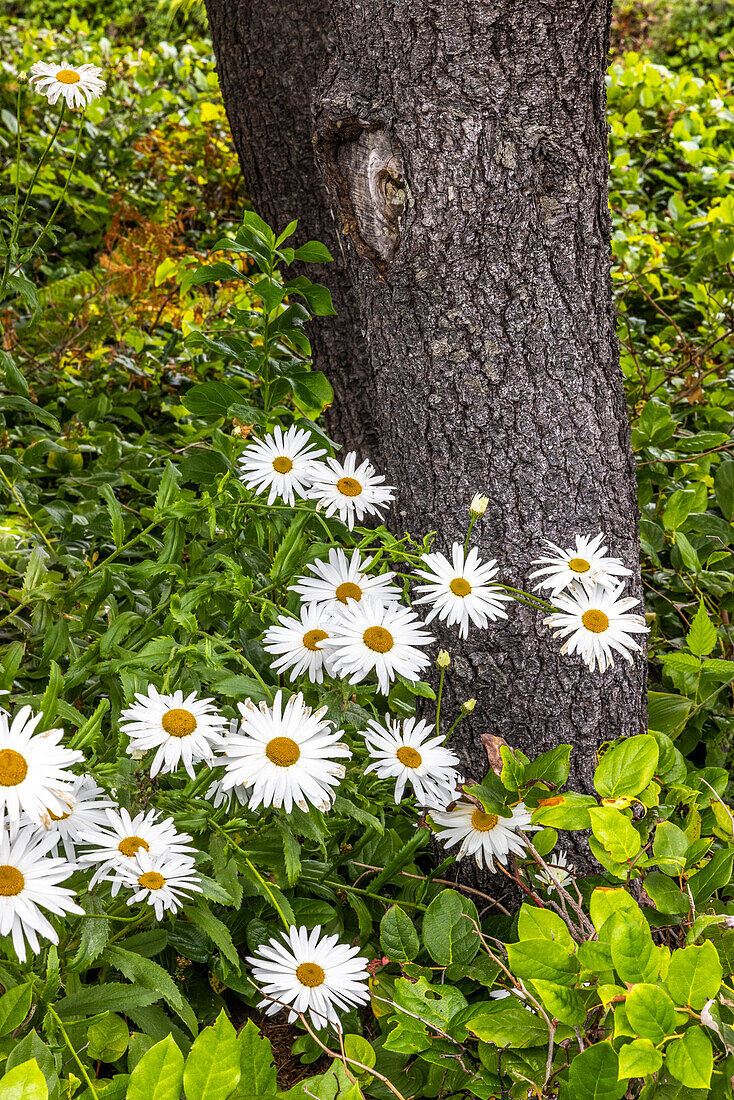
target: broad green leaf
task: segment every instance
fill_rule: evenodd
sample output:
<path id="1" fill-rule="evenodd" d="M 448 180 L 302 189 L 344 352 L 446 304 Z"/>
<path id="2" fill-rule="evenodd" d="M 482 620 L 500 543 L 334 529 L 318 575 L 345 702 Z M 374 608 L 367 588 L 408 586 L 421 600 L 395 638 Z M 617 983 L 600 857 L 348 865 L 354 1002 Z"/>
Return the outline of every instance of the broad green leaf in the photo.
<path id="1" fill-rule="evenodd" d="M 167 1002 L 181 1018 L 193 1034 L 197 1033 L 198 1027 L 195 1014 L 168 972 L 159 964 L 136 953 L 125 949 L 117 945 L 107 946 L 102 957 L 110 963 L 129 979 L 145 989 L 149 989 L 164 997 Z"/>
<path id="2" fill-rule="evenodd" d="M 673 1040 L 666 1048 L 665 1066 L 669 1073 L 688 1088 L 709 1088 L 713 1066 L 713 1053 L 711 1043 L 705 1033 L 695 1024 L 679 1038 Z"/>
<path id="3" fill-rule="evenodd" d="M 380 923 L 380 943 L 385 955 L 393 961 L 401 963 L 410 961 L 416 957 L 420 948 L 420 942 L 412 920 L 398 905 L 393 905 L 385 913 Z"/>
<path id="4" fill-rule="evenodd" d="M 653 854 L 657 860 L 660 870 L 671 876 L 679 876 L 685 868 L 687 854 L 689 847 L 689 841 L 682 829 L 670 822 L 664 821 L 657 825 L 653 842 Z"/>
<path id="5" fill-rule="evenodd" d="M 658 911 L 664 914 L 684 916 L 689 912 L 691 905 L 688 895 L 676 887 L 670 877 L 659 872 L 653 871 L 647 874 L 644 881 L 645 889 Z"/>
<path id="6" fill-rule="evenodd" d="M 638 1036 L 649 1039 L 656 1044 L 661 1043 L 664 1038 L 675 1031 L 677 1021 L 674 1005 L 667 993 L 659 986 L 641 982 L 630 989 L 625 1002 L 625 1010 L 628 1021 Z"/>
<path id="7" fill-rule="evenodd" d="M 530 1011 L 513 996 L 502 1000 L 480 1004 L 470 1019 L 464 1022 L 467 1031 L 485 1042 L 493 1043 L 500 1048 L 510 1046 L 520 1049 L 548 1044 L 548 1028 L 543 1019 L 535 1013 Z"/>
<path id="8" fill-rule="evenodd" d="M 595 928 L 598 932 L 609 918 L 616 913 L 626 911 L 633 914 L 636 922 L 639 918 L 639 908 L 636 902 L 626 890 L 620 888 L 596 887 L 593 892 L 590 901 L 590 915 Z"/>
<path id="9" fill-rule="evenodd" d="M 126 1100 L 179 1100 L 183 1079 L 184 1057 L 170 1034 L 145 1053 L 132 1071 L 129 1081 Z"/>
<path id="10" fill-rule="evenodd" d="M 615 745 L 606 752 L 595 771 L 594 785 L 599 794 L 604 798 L 618 798 L 636 795 L 645 788 L 653 777 L 657 768 L 659 753 L 658 746 L 654 738 L 647 734 L 630 738 Z"/>
<path id="11" fill-rule="evenodd" d="M 693 945 L 673 951 L 665 981 L 666 986 L 671 996 L 678 1005 L 686 1005 L 696 1010 L 700 1010 L 706 1002 L 718 993 L 723 976 L 723 970 L 716 948 L 709 940 L 699 946 Z"/>
<path id="12" fill-rule="evenodd" d="M 570 955 L 567 946 L 545 939 L 529 939 L 512 944 L 507 944 L 509 966 L 515 976 L 523 980 L 540 979 L 564 985 L 573 985 L 579 970 L 578 960 Z"/>
<path id="13" fill-rule="evenodd" d="M 106 1013 L 91 1024 L 87 1032 L 89 1056 L 93 1059 L 105 1062 L 115 1062 L 126 1052 L 129 1041 L 129 1032 L 127 1024 L 121 1017 L 113 1013 Z"/>
<path id="14" fill-rule="evenodd" d="M 717 502 L 724 516 L 730 521 L 734 521 L 734 461 L 728 460 L 720 465 L 715 475 L 714 482 L 714 488 Z"/>
<path id="15" fill-rule="evenodd" d="M 276 1072 L 271 1043 L 259 1030 L 254 1021 L 248 1020 L 246 1025 L 240 1032 L 237 1040 L 240 1048 L 241 1068 L 240 1080 L 236 1091 L 233 1095 L 236 1100 L 264 1100 L 275 1097 L 277 1089 Z"/>
<path id="16" fill-rule="evenodd" d="M 555 795 L 542 799 L 533 813 L 532 824 L 570 830 L 590 829 L 589 808 L 597 806 L 597 801 L 591 796 L 570 792 L 559 795 Z"/>
<path id="17" fill-rule="evenodd" d="M 69 995 L 56 1004 L 55 1009 L 62 1019 L 73 1017 L 84 1017 L 107 1011 L 116 1011 L 125 1012 L 130 1008 L 149 1005 L 160 999 L 162 995 L 159 991 L 141 988 L 137 988 L 133 985 L 111 982 L 101 986 L 85 986 L 80 992 Z"/>
<path id="18" fill-rule="evenodd" d="M 693 704 L 692 700 L 680 695 L 650 691 L 648 695 L 648 725 L 651 730 L 655 730 L 673 737 L 679 733 L 685 724 Z"/>
<path id="19" fill-rule="evenodd" d="M 610 918 L 609 939 L 614 967 L 621 980 L 628 983 L 649 982 L 657 977 L 660 965 L 657 952 L 649 930 L 642 916 L 639 922 L 633 921 L 628 913 L 621 913 Z"/>
<path id="20" fill-rule="evenodd" d="M 715 852 L 709 861 L 704 867 L 689 878 L 688 883 L 695 901 L 701 903 L 711 897 L 714 892 L 729 883 L 732 875 L 732 865 L 734 861 L 734 848 L 725 848 Z"/>
<path id="21" fill-rule="evenodd" d="M 295 250 L 295 260 L 307 263 L 325 263 L 330 262 L 334 259 L 326 246 L 317 241 L 309 241 Z"/>
<path id="22" fill-rule="evenodd" d="M 554 982 L 546 981 L 536 978 L 532 982 L 547 1012 L 561 1022 L 573 1026 L 579 1026 L 584 1023 L 587 1013 L 586 1007 L 576 990 Z"/>
<path id="23" fill-rule="evenodd" d="M 238 1084 L 241 1076 L 241 1049 L 232 1026 L 223 1011 L 213 1026 L 205 1028 L 194 1041 L 184 1067 L 183 1082 L 186 1100 L 226 1100 Z"/>
<path id="24" fill-rule="evenodd" d="M 619 1080 L 635 1077 L 645 1077 L 658 1071 L 662 1064 L 663 1057 L 650 1040 L 645 1038 L 638 1038 L 620 1048 L 618 1057 L 619 1063 Z"/>
<path id="25" fill-rule="evenodd" d="M 618 809 L 608 806 L 597 806 L 589 809 L 592 831 L 599 844 L 608 852 L 615 861 L 624 863 L 636 856 L 642 847 L 640 835 L 634 828 L 629 818 Z M 657 761 L 657 746 L 655 747 Z"/>
<path id="26" fill-rule="evenodd" d="M 518 936 L 520 940 L 543 938 L 557 942 L 561 944 L 570 951 L 575 945 L 565 921 L 557 914 L 549 909 L 542 909 L 524 902 L 520 909 L 518 917 Z"/>
<path id="27" fill-rule="evenodd" d="M 588 1047 L 573 1058 L 569 1072 L 569 1095 L 575 1100 L 621 1100 L 627 1090 L 626 1081 L 619 1081 L 619 1068 L 617 1055 L 610 1042 L 604 1041 Z"/>
<path id="28" fill-rule="evenodd" d="M 0 1081 L 0 1100 L 47 1100 L 48 1092 L 45 1078 L 35 1058 L 34 1058 L 6 1072 Z"/>
<path id="29" fill-rule="evenodd" d="M 0 1036 L 7 1035 L 21 1024 L 29 1012 L 32 998 L 32 984 L 24 983 L 8 990 L 0 999 Z"/>
<path id="30" fill-rule="evenodd" d="M 686 640 L 689 650 L 697 656 L 708 656 L 713 650 L 717 642 L 718 637 L 716 628 L 710 620 L 701 601 L 698 609 L 692 621 L 691 626 L 686 636 Z"/>
<path id="31" fill-rule="evenodd" d="M 445 890 L 430 903 L 424 916 L 422 932 L 424 944 L 434 962 L 442 966 L 457 965 L 468 965 L 476 955 L 480 945 L 477 929 L 479 923 L 476 907 L 471 901 L 452 890 Z"/>

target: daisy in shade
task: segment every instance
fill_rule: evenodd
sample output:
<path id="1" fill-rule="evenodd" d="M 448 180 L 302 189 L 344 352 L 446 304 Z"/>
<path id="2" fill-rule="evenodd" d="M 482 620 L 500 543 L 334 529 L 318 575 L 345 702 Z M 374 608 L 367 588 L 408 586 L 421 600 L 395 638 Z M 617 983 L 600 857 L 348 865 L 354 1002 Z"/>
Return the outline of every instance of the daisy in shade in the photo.
<path id="1" fill-rule="evenodd" d="M 598 666 L 600 673 L 614 665 L 613 655 L 615 651 L 631 664 L 631 652 L 643 652 L 632 635 L 648 633 L 648 628 L 643 615 L 630 613 L 630 609 L 640 603 L 635 597 L 623 597 L 624 582 L 611 591 L 598 584 L 590 589 L 574 588 L 567 594 L 554 597 L 554 602 L 560 610 L 543 620 L 554 632 L 554 637 L 567 638 L 561 648 L 561 653 L 579 654 L 592 672 Z"/>
<path id="2" fill-rule="evenodd" d="M 545 860 L 546 867 L 538 870 L 535 875 L 535 880 L 547 893 L 558 892 L 558 887 L 564 887 L 571 882 L 571 873 L 573 869 L 569 864 L 567 854 L 560 851 L 554 853 Z"/>
<path id="3" fill-rule="evenodd" d="M 153 808 L 138 814 L 133 818 L 126 808 L 105 810 L 105 825 L 87 830 L 85 842 L 90 847 L 79 855 L 79 863 L 87 866 L 99 864 L 90 882 L 90 889 L 99 881 L 107 877 L 107 872 L 124 865 L 135 858 L 140 851 L 156 856 L 163 854 L 187 855 L 195 850 L 190 844 L 191 838 L 188 834 L 177 832 L 174 822 L 169 818 L 161 820 Z M 113 896 L 120 889 L 113 880 Z"/>
<path id="4" fill-rule="evenodd" d="M 284 615 L 279 616 L 278 624 L 269 628 L 264 635 L 263 646 L 266 651 L 277 656 L 271 667 L 277 673 L 287 673 L 290 680 L 294 680 L 305 673 L 312 682 L 322 684 L 324 673 L 331 675 L 326 652 L 322 645 L 329 638 L 329 616 L 323 607 L 306 605 L 301 608 L 300 618 Z"/>
<path id="5" fill-rule="evenodd" d="M 361 521 L 365 515 L 380 515 L 386 504 L 393 500 L 393 487 L 382 485 L 385 476 L 376 474 L 372 465 L 366 459 L 357 467 L 355 452 L 349 452 L 342 463 L 329 457 L 321 467 L 309 493 L 310 499 L 316 500 L 327 516 L 337 515 L 352 530 L 356 520 Z"/>
<path id="6" fill-rule="evenodd" d="M 348 1010 L 369 1001 L 367 959 L 358 953 L 359 949 L 339 942 L 338 935 L 322 936 L 318 925 L 309 933 L 306 928 L 292 926 L 288 931 L 260 946 L 254 956 L 247 958 L 255 982 L 262 987 L 265 998 L 258 1006 L 269 1015 L 277 1014 L 283 1007 L 291 1006 L 287 1022 L 292 1023 L 299 1013 L 309 1014 L 315 1027 L 320 1030 L 330 1023 L 340 1030 L 339 1010 Z"/>
<path id="7" fill-rule="evenodd" d="M 316 475 L 324 465 L 319 460 L 326 452 L 314 446 L 309 432 L 292 426 L 284 433 L 279 426 L 261 440 L 253 441 L 242 453 L 239 464 L 242 479 L 247 486 L 259 494 L 268 490 L 268 505 L 272 505 L 278 497 L 293 507 L 296 497 L 305 498 Z"/>
<path id="8" fill-rule="evenodd" d="M 394 796 L 396 804 L 400 802 L 407 783 L 411 784 L 417 800 L 421 805 L 443 803 L 450 800 L 458 779 L 457 767 L 460 759 L 444 745 L 441 736 L 430 736 L 435 728 L 422 720 L 409 718 L 401 722 L 387 717 L 384 725 L 372 720 L 368 724 L 368 730 L 365 734 L 365 744 L 373 760 L 365 770 L 365 774 L 374 771 L 380 779 L 395 778 Z"/>
<path id="9" fill-rule="evenodd" d="M 328 561 L 317 560 L 308 567 L 315 577 L 299 577 L 297 583 L 289 589 L 299 594 L 302 603 L 321 606 L 326 610 L 333 611 L 342 609 L 350 598 L 359 602 L 364 597 L 386 603 L 400 600 L 403 592 L 391 582 L 395 573 L 389 572 L 369 577 L 366 572 L 372 563 L 373 557 L 362 559 L 359 550 L 355 549 L 349 559 L 341 548 L 331 548 Z"/>
<path id="10" fill-rule="evenodd" d="M 35 733 L 36 728 L 42 719 L 42 714 L 34 715 L 30 707 L 25 705 L 13 717 L 6 711 L 0 708 L 0 829 L 4 820 L 10 825 L 18 823 L 23 812 L 34 824 L 47 826 L 50 822 L 49 814 L 63 815 L 68 808 L 63 796 L 72 791 L 76 776 L 68 769 L 84 760 L 82 752 L 69 749 L 60 744 L 64 732 L 60 728 Z"/>
<path id="11" fill-rule="evenodd" d="M 243 720 L 239 733 L 229 736 L 216 763 L 226 769 L 221 783 L 222 791 L 241 785 L 249 791 L 249 808 L 255 810 L 259 805 L 281 807 L 290 812 L 294 804 L 306 811 L 310 804 L 321 810 L 329 810 L 334 797 L 334 789 L 345 775 L 345 767 L 336 759 L 352 757 L 349 748 L 338 740 L 344 731 L 330 728 L 334 723 L 323 719 L 327 707 L 314 711 L 305 705 L 302 694 L 292 695 L 285 704 L 279 690 L 271 707 L 264 703 L 257 706 L 250 700 L 238 705 Z"/>
<path id="12" fill-rule="evenodd" d="M 602 544 L 605 537 L 602 532 L 593 537 L 575 535 L 575 548 L 565 550 L 549 540 L 544 541 L 554 551 L 553 555 L 537 559 L 531 564 L 543 566 L 529 575 L 531 580 L 541 578 L 535 587 L 535 591 L 550 590 L 553 597 L 577 582 L 586 587 L 593 587 L 595 583 L 605 588 L 614 588 L 618 582 L 618 578 L 631 575 L 631 570 L 625 567 L 619 558 L 607 556 L 607 547 Z"/>
<path id="13" fill-rule="evenodd" d="M 0 936 L 11 936 L 16 953 L 22 963 L 26 958 L 26 941 L 35 955 L 40 950 L 39 935 L 55 944 L 59 943 L 58 934 L 40 909 L 45 909 L 59 916 L 69 913 L 80 914 L 84 912 L 76 902 L 74 890 L 59 886 L 77 869 L 74 865 L 61 858 L 48 855 L 55 843 L 54 835 L 42 833 L 29 824 L 18 829 L 12 839 L 6 830 L 0 830 Z"/>
<path id="14" fill-rule="evenodd" d="M 150 776 L 175 771 L 181 763 L 190 777 L 195 778 L 194 764 L 203 760 L 212 763 L 212 744 L 217 741 L 227 720 L 217 713 L 211 698 L 197 699 L 195 691 L 185 697 L 180 689 L 171 694 L 160 694 L 152 684 L 146 694 L 136 693 L 136 704 L 122 711 L 120 718 L 120 730 L 130 738 L 127 748 L 129 754 L 144 753 L 152 749 L 156 750 L 150 770 Z"/>
<path id="15" fill-rule="evenodd" d="M 450 626 L 459 625 L 461 638 L 467 638 L 470 622 L 485 629 L 489 622 L 508 618 L 502 604 L 512 602 L 512 598 L 491 582 L 497 572 L 497 562 L 493 559 L 480 564 L 477 548 L 473 548 L 467 555 L 460 543 L 454 542 L 451 553 L 451 562 L 443 553 L 433 552 L 422 557 L 428 568 L 424 570 L 417 570 L 417 575 L 429 582 L 418 586 L 417 591 L 427 593 L 413 603 L 429 603 L 433 605 L 425 621 L 430 622 L 437 616 Z"/>
<path id="16" fill-rule="evenodd" d="M 46 97 L 49 103 L 53 106 L 61 96 L 69 108 L 79 107 L 84 108 L 103 94 L 107 83 L 101 79 L 102 69 L 91 64 L 72 66 L 65 62 L 54 64 L 43 62 L 36 62 L 31 66 L 29 82 L 34 89 Z"/>
<path id="17" fill-rule="evenodd" d="M 156 919 L 161 921 L 166 911 L 175 914 L 181 906 L 191 899 L 193 893 L 202 892 L 201 880 L 195 869 L 194 861 L 190 856 L 163 852 L 152 857 L 149 852 L 139 851 L 132 860 L 109 871 L 107 877 L 114 881 L 113 894 L 123 887 L 134 891 L 126 903 L 131 906 L 143 901 L 154 908 Z"/>
<path id="18" fill-rule="evenodd" d="M 529 832 L 537 828 L 531 825 L 531 816 L 522 801 L 513 807 L 511 817 L 504 818 L 492 813 L 485 812 L 481 807 L 467 801 L 458 801 L 451 810 L 429 810 L 435 835 L 449 849 L 458 844 L 457 861 L 472 855 L 480 868 L 485 866 L 489 872 L 494 872 L 494 859 L 505 865 L 510 854 L 522 855 L 525 849 L 525 840 L 520 829 Z"/>
<path id="19" fill-rule="evenodd" d="M 90 830 L 96 830 L 105 826 L 106 820 L 106 811 L 115 807 L 115 803 L 109 799 L 91 776 L 85 775 L 75 779 L 73 788 L 58 795 L 65 807 L 63 813 L 57 814 L 53 811 L 48 811 L 48 823 L 44 822 L 45 827 L 55 838 L 56 848 L 61 843 L 68 859 L 72 861 L 76 860 L 76 845 L 84 842 Z"/>
<path id="20" fill-rule="evenodd" d="M 435 638 L 424 630 L 423 624 L 412 610 L 392 604 L 386 605 L 373 600 L 364 599 L 360 603 L 350 600 L 346 608 L 332 622 L 326 648 L 330 651 L 333 670 L 335 674 L 349 679 L 350 684 L 360 682 L 373 671 L 377 675 L 379 690 L 385 694 L 389 692 L 391 683 L 399 674 L 412 681 L 419 679 L 420 671 L 429 664 L 429 658 L 421 649 L 434 642 Z"/>

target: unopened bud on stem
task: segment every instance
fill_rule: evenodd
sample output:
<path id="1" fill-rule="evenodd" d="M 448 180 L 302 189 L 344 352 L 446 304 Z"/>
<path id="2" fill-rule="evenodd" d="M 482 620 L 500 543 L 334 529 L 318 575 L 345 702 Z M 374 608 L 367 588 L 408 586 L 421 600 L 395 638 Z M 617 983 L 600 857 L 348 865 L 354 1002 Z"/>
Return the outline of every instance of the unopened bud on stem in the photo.
<path id="1" fill-rule="evenodd" d="M 476 698 L 470 698 L 461 705 L 461 712 L 462 716 L 465 716 L 471 714 L 475 708 L 476 704 Z"/>
<path id="2" fill-rule="evenodd" d="M 488 504 L 488 497 L 477 494 L 473 497 L 469 508 L 470 515 L 477 518 L 482 516 L 485 514 Z"/>
<path id="3" fill-rule="evenodd" d="M 439 650 L 436 660 L 436 665 L 439 670 L 445 670 L 451 665 L 451 659 L 449 653 L 444 650 Z"/>

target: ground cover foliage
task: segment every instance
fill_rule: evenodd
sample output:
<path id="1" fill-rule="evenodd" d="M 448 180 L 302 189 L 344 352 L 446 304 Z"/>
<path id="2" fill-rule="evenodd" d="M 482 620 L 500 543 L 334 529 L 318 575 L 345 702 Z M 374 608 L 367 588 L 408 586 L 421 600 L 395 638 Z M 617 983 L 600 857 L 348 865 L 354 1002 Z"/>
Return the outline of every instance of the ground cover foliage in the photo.
<path id="1" fill-rule="evenodd" d="M 620 52 L 609 73 L 611 188 L 620 341 L 640 479 L 641 528 L 650 646 L 650 732 L 600 753 L 596 796 L 567 792 L 569 746 L 531 762 L 502 744 L 489 745 L 494 766 L 474 789 L 477 810 L 502 821 L 522 800 L 536 827 L 504 869 L 524 885 L 526 901 L 513 916 L 480 893 L 446 887 L 453 849 L 435 855 L 424 813 L 412 797 L 394 800 L 394 783 L 368 772 L 364 735 L 369 719 L 410 719 L 420 698 L 432 722 L 437 706 L 429 686 L 397 677 L 385 697 L 370 680 L 281 681 L 336 723 L 353 754 L 330 810 L 248 808 L 229 796 L 215 807 L 208 764 L 151 776 L 151 754 L 131 753 L 119 717 L 148 686 L 213 698 L 228 721 L 245 699 L 270 704 L 281 682 L 261 641 L 283 610 L 300 610 L 290 586 L 333 547 L 359 548 L 376 576 L 391 563 L 412 570 L 433 520 L 411 542 L 381 526 L 352 530 L 303 501 L 267 503 L 237 477 L 237 461 L 249 439 L 296 422 L 329 449 L 318 420 L 331 389 L 309 357 L 308 331 L 329 321 L 330 301 L 316 281 L 285 288 L 291 249 L 307 243 L 298 230 L 278 242 L 257 219 L 246 215 L 208 44 L 197 22 L 171 24 L 160 13 L 142 30 L 119 4 L 97 22 L 93 8 L 44 31 L 45 12 L 18 12 L 2 26 L 0 161 L 5 195 L 14 193 L 17 73 L 48 57 L 100 63 L 109 87 L 88 109 L 72 180 L 54 224 L 4 301 L 0 463 L 0 685 L 11 713 L 26 705 L 42 715 L 40 730 L 60 727 L 102 792 L 132 813 L 153 810 L 193 838 L 199 889 L 165 917 L 77 871 L 70 881 L 84 913 L 51 918 L 56 934 L 21 962 L 9 938 L 0 940 L 0 1100 L 21 1096 L 242 1098 L 477 1097 L 727 1097 L 734 1072 L 733 839 L 729 779 L 734 671 L 731 642 L 734 494 L 731 277 L 734 239 L 732 35 L 716 3 L 703 8 L 649 6 L 640 52 Z M 289 1038 L 296 1056 L 279 1080 L 248 957 L 290 924 L 335 935 L 369 961 L 371 1003 L 341 1013 L 342 1033 L 314 1028 L 313 1017 L 296 1018 Z M 78 134 L 71 114 L 38 181 L 30 211 L 42 227 L 60 199 Z M 27 186 L 59 113 L 29 91 L 21 98 L 21 189 Z M 566 831 L 586 830 L 604 873 L 578 882 L 559 862 Z M 19 237 L 18 248 L 30 249 L 39 231 L 29 227 Z M 432 624 L 448 651 L 453 630 Z M 443 714 L 441 734 L 462 715 Z"/>

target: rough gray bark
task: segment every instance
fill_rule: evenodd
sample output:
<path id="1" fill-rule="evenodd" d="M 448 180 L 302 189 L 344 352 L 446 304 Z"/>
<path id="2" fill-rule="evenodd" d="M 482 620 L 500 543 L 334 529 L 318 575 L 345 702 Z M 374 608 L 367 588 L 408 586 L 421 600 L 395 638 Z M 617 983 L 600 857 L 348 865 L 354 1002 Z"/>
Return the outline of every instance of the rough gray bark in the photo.
<path id="1" fill-rule="evenodd" d="M 315 114 L 316 149 L 350 245 L 348 266 L 361 310 L 377 396 L 376 411 L 388 482 L 398 486 L 397 533 L 437 529 L 436 547 L 445 550 L 466 531 L 468 502 L 477 490 L 490 496 L 489 511 L 475 530 L 483 555 L 499 558 L 505 583 L 525 587 L 531 559 L 541 554 L 543 536 L 571 546 L 573 533 L 606 531 L 613 552 L 638 569 L 632 587 L 640 593 L 635 479 L 618 357 L 611 289 L 605 72 L 610 14 L 608 0 L 332 0 L 333 52 Z M 508 622 L 449 646 L 454 660 L 448 702 L 477 697 L 473 720 L 461 725 L 458 741 L 470 773 L 487 764 L 476 735 L 487 729 L 533 756 L 563 741 L 575 743 L 575 780 L 588 786 L 600 741 L 645 729 L 644 661 L 591 675 L 575 658 L 561 657 L 537 613 L 515 605 Z"/>
<path id="2" fill-rule="evenodd" d="M 327 374 L 335 391 L 334 405 L 327 413 L 327 426 L 338 442 L 361 453 L 379 454 L 379 441 L 372 417 L 374 400 L 370 363 L 362 335 L 357 304 L 344 264 L 342 243 L 321 177 L 315 167 L 312 140 L 312 100 L 317 81 L 326 64 L 328 47 L 328 0 L 311 0 L 306 7 L 269 0 L 205 0 L 226 109 L 248 194 L 258 212 L 273 226 L 281 229 L 293 219 L 299 219 L 298 244 L 312 238 L 325 242 L 336 262 L 318 269 L 311 264 L 301 272 L 329 286 L 338 316 L 314 323 L 310 331 L 316 368 Z"/>

